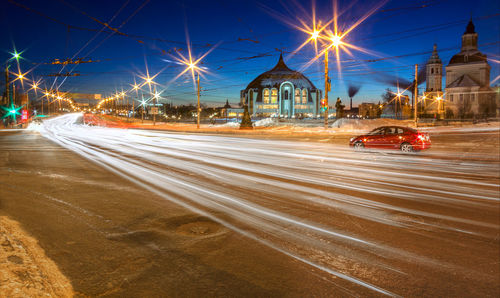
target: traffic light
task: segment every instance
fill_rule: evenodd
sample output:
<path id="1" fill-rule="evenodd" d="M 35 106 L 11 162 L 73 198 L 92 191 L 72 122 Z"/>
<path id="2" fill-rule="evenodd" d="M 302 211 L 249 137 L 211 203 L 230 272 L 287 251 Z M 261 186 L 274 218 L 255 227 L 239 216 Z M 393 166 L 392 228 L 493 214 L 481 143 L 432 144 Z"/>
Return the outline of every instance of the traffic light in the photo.
<path id="1" fill-rule="evenodd" d="M 17 115 L 20 115 L 19 110 L 24 106 L 16 107 L 15 105 L 11 104 L 10 107 L 2 106 L 1 107 L 4 111 L 4 116 L 1 118 L 12 117 L 12 119 L 15 119 Z"/>
<path id="2" fill-rule="evenodd" d="M 322 98 L 324 99 L 321 99 L 320 104 L 321 102 L 321 111 L 324 112 L 327 110 L 327 104 L 326 99 Z"/>

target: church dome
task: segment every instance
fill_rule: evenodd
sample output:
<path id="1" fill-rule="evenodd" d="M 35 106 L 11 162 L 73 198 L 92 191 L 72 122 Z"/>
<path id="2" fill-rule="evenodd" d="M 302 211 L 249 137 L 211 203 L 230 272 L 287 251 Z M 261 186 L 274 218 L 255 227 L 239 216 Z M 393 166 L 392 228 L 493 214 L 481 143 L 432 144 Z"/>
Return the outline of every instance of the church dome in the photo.
<path id="1" fill-rule="evenodd" d="M 471 19 L 468 24 L 464 33 L 462 36 L 462 44 L 461 51 L 450 59 L 449 65 L 460 64 L 487 62 L 487 56 L 479 51 L 477 45 L 477 34 L 475 31 L 475 27 Z"/>
<path id="2" fill-rule="evenodd" d="M 246 89 L 261 88 L 279 88 L 281 83 L 287 81 L 293 84 L 297 88 L 306 88 L 310 90 L 316 90 L 316 88 L 312 82 L 305 76 L 301 73 L 297 71 L 292 70 L 284 63 L 282 55 L 280 55 L 279 60 L 275 67 L 270 70 L 263 73 L 250 82 Z"/>

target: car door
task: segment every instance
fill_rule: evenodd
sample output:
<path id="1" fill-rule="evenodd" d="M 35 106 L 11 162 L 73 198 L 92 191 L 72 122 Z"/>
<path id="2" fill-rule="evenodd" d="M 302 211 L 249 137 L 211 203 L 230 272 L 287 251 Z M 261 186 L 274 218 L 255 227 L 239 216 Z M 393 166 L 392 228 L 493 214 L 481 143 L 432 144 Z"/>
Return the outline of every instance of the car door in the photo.
<path id="1" fill-rule="evenodd" d="M 384 139 L 384 148 L 389 149 L 393 149 L 397 147 L 399 143 L 398 127 L 387 127 Z"/>
<path id="2" fill-rule="evenodd" d="M 399 149 L 402 143 L 405 142 L 405 130 L 401 127 L 396 127 L 397 131 L 397 140 L 396 138 L 394 144 L 394 148 Z"/>

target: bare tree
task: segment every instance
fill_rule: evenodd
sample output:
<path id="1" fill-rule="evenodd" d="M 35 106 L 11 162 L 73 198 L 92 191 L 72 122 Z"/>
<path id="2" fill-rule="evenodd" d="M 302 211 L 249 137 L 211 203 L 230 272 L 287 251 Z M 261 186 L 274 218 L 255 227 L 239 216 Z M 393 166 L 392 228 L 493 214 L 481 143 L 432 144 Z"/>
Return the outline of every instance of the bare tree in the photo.
<path id="1" fill-rule="evenodd" d="M 458 107 L 457 116 L 461 119 L 463 119 L 468 118 L 472 116 L 471 109 L 471 102 L 469 98 L 465 98 L 459 103 Z"/>

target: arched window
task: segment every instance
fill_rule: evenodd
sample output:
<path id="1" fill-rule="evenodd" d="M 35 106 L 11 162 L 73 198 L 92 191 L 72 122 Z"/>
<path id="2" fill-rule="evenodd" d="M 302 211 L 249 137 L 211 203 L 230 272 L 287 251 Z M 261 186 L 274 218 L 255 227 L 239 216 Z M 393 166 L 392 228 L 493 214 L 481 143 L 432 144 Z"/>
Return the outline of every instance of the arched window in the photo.
<path id="1" fill-rule="evenodd" d="M 271 91 L 271 103 L 273 104 L 277 103 L 278 91 L 276 88 L 273 88 Z"/>
<path id="2" fill-rule="evenodd" d="M 269 102 L 269 88 L 268 90 L 267 88 L 263 90 L 263 100 L 264 104 L 268 104 Z"/>
<path id="3" fill-rule="evenodd" d="M 303 89 L 302 92 L 302 102 L 303 104 L 307 104 L 308 100 L 308 98 L 307 89 Z"/>
<path id="4" fill-rule="evenodd" d="M 297 88 L 296 90 L 295 88 L 295 104 L 300 104 L 301 102 L 301 90 Z"/>
<path id="5" fill-rule="evenodd" d="M 431 68 L 431 74 L 435 73 L 434 72 L 434 68 Z"/>
<path id="6" fill-rule="evenodd" d="M 287 100 L 289 99 L 289 91 L 287 90 L 285 90 L 284 95 L 284 99 Z"/>

